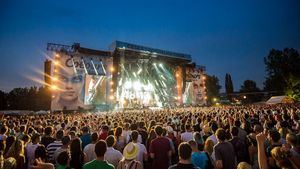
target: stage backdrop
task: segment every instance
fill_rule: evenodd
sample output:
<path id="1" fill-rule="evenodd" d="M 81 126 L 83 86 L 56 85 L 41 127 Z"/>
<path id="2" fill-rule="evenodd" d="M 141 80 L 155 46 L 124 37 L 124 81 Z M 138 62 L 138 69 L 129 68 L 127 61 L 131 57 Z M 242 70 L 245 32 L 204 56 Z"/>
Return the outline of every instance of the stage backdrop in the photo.
<path id="1" fill-rule="evenodd" d="M 195 66 L 197 67 L 193 68 L 187 67 L 186 70 L 186 85 L 185 90 L 183 96 L 183 103 L 186 104 L 199 105 L 205 104 L 204 94 L 205 92 L 203 76 L 203 69 L 200 67 Z"/>
<path id="2" fill-rule="evenodd" d="M 53 93 L 51 106 L 51 110 L 76 110 L 81 108 L 86 109 L 90 108 L 94 105 L 106 103 L 106 82 L 107 84 L 106 71 L 107 63 L 105 63 L 105 58 L 100 56 L 87 56 L 80 54 L 69 55 L 60 53 L 59 57 L 55 57 L 54 64 L 54 68 L 52 74 L 52 85 Z"/>

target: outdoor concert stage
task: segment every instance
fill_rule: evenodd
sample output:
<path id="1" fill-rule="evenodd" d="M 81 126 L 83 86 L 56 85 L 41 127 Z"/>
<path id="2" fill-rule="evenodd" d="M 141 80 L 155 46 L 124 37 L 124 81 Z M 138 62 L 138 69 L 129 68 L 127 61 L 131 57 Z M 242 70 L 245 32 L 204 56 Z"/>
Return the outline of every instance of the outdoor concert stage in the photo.
<path id="1" fill-rule="evenodd" d="M 205 72 L 205 67 L 196 65 L 189 54 L 185 54 L 152 48 L 119 41 L 115 41 L 110 46 L 108 51 L 95 50 L 81 47 L 79 43 L 74 43 L 72 46 L 48 43 L 47 48 L 52 59 L 45 61 L 45 82 L 49 85 L 52 90 L 52 96 L 51 111 L 61 110 L 94 109 L 106 110 L 111 109 L 139 108 L 152 107 L 171 107 L 185 104 L 188 105 L 202 105 L 206 104 Z"/>

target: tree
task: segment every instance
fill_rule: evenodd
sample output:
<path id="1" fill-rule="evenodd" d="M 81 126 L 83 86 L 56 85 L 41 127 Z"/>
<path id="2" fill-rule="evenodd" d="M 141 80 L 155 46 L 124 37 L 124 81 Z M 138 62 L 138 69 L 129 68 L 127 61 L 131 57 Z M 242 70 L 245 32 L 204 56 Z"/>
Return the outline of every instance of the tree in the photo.
<path id="1" fill-rule="evenodd" d="M 219 80 L 216 76 L 212 75 L 214 76 L 207 75 L 206 78 L 206 85 L 207 93 L 206 91 L 207 99 L 208 104 L 211 104 L 213 102 L 213 98 L 218 98 L 219 96 L 219 92 L 221 88 L 221 86 L 219 84 Z"/>
<path id="2" fill-rule="evenodd" d="M 233 100 L 230 98 L 232 98 L 231 94 L 232 94 L 234 90 L 232 81 L 231 76 L 230 74 L 226 73 L 225 78 L 225 88 L 227 96 L 229 100 Z"/>
<path id="3" fill-rule="evenodd" d="M 241 87 L 240 92 L 243 93 L 247 93 L 243 95 L 246 97 L 244 99 L 243 97 L 243 102 L 246 103 L 251 103 L 256 102 L 261 100 L 262 95 L 260 93 L 256 93 L 261 91 L 260 90 L 256 85 L 256 82 L 252 80 L 245 80 L 242 86 Z"/>
<path id="4" fill-rule="evenodd" d="M 0 91 L 0 109 L 7 110 L 31 110 L 35 111 L 40 110 L 48 110 L 50 109 L 51 101 L 51 95 L 49 91 L 44 87 L 42 87 L 38 88 L 34 86 L 35 87 L 25 88 L 15 88 L 8 93 L 7 93 Z"/>
<path id="5" fill-rule="evenodd" d="M 37 104 L 36 109 L 39 110 L 50 110 L 51 104 L 51 93 L 47 87 L 40 87 L 37 92 L 37 97 L 36 95 L 37 100 Z"/>
<path id="6" fill-rule="evenodd" d="M 295 77 L 294 78 L 291 74 L 289 79 L 288 77 L 287 84 L 288 87 L 285 90 L 285 94 L 289 96 L 295 100 L 300 100 L 300 78 Z"/>
<path id="7" fill-rule="evenodd" d="M 28 93 L 28 89 L 26 88 L 15 88 L 9 92 L 8 95 L 8 101 L 9 109 L 14 110 L 29 110 L 28 108 L 29 104 L 27 102 L 29 98 L 27 97 Z"/>
<path id="8" fill-rule="evenodd" d="M 0 110 L 4 110 L 7 109 L 7 102 L 8 104 L 7 97 L 7 93 L 5 93 L 5 92 L 0 90 Z"/>
<path id="9" fill-rule="evenodd" d="M 264 89 L 267 91 L 275 91 L 279 94 L 287 94 L 295 99 L 299 99 L 300 93 L 299 88 L 300 90 L 300 56 L 297 50 L 296 50 L 292 48 L 285 48 L 283 51 L 279 50 L 271 49 L 267 57 L 264 58 L 264 61 L 266 69 L 267 76 L 264 85 Z"/>

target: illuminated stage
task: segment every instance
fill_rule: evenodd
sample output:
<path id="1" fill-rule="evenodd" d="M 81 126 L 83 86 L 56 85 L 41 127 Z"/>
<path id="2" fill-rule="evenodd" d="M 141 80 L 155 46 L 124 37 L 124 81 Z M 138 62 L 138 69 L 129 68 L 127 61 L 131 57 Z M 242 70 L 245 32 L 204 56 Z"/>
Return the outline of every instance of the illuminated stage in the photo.
<path id="1" fill-rule="evenodd" d="M 50 84 L 53 92 L 51 110 L 57 110 L 98 109 L 104 110 L 113 109 L 156 107 L 172 107 L 185 104 L 190 105 L 206 105 L 205 76 L 205 67 L 201 66 L 196 66 L 192 61 L 190 55 L 186 54 L 151 48 L 119 41 L 115 41 L 110 47 L 109 51 L 102 51 L 83 48 L 78 44 L 70 46 L 54 44 L 48 44 L 47 48 L 53 56 L 46 67 L 51 67 L 46 72 L 49 76 L 45 77 L 46 83 Z"/>

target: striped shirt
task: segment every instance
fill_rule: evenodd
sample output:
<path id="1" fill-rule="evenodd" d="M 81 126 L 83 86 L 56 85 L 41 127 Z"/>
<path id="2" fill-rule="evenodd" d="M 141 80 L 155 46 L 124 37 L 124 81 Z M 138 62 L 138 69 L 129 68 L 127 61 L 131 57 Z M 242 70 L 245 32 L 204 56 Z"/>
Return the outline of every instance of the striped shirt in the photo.
<path id="1" fill-rule="evenodd" d="M 55 151 L 62 146 L 62 142 L 60 141 L 55 141 L 51 143 L 47 146 L 46 150 L 47 149 L 48 160 L 51 162 L 54 162 L 53 156 Z"/>

